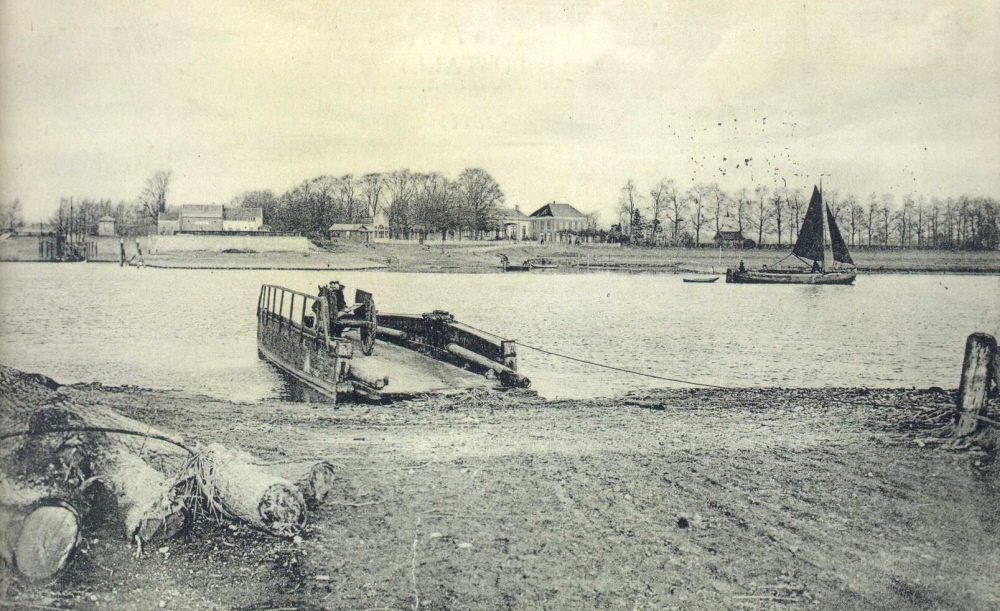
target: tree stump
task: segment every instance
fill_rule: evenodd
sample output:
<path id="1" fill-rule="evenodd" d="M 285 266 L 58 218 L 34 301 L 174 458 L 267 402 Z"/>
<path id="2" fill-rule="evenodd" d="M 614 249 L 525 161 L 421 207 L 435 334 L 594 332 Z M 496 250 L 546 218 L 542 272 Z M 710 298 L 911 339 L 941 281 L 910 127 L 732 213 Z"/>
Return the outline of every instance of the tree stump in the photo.
<path id="1" fill-rule="evenodd" d="M 959 437 L 971 435 L 979 430 L 982 421 L 980 417 L 986 406 L 996 372 L 996 362 L 997 342 L 993 336 L 983 333 L 974 333 L 968 337 L 966 345 L 958 399 L 955 429 L 955 436 Z"/>

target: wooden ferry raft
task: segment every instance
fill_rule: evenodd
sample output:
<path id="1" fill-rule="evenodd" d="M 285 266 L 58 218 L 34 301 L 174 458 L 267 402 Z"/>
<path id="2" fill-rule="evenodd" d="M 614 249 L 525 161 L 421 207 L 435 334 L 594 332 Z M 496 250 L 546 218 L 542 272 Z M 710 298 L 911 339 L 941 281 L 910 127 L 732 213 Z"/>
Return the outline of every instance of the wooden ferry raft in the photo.
<path id="1" fill-rule="evenodd" d="M 345 288 L 338 282 L 331 282 L 312 295 L 273 285 L 263 285 L 259 294 L 257 344 L 262 357 L 307 386 L 334 400 L 345 393 L 376 400 L 483 387 L 530 387 L 530 380 L 517 372 L 516 342 L 483 332 L 456 321 L 450 313 L 439 311 L 416 315 L 378 313 L 371 293 L 357 289 L 354 305 L 347 305 L 344 298 Z"/>

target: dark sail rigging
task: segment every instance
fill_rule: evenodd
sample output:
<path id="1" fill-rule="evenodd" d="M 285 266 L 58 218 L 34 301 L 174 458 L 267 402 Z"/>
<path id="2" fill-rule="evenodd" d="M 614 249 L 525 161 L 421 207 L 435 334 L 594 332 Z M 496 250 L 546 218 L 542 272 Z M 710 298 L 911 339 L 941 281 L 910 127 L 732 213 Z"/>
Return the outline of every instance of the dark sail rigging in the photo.
<path id="1" fill-rule="evenodd" d="M 823 208 L 822 199 L 818 188 L 815 187 L 796 242 L 792 252 L 796 256 L 815 261 L 824 261 L 823 219 Z"/>
<path id="2" fill-rule="evenodd" d="M 776 262 L 779 264 L 790 256 L 795 256 L 802 262 L 812 261 L 812 269 L 771 267 L 764 266 L 759 269 L 746 269 L 741 261 L 738 269 L 727 269 L 726 283 L 749 284 L 825 285 L 849 285 L 854 283 L 857 274 L 846 244 L 829 207 L 824 207 L 821 191 L 815 186 L 796 241 L 791 254 Z M 834 266 L 841 262 L 844 266 Z"/>
<path id="3" fill-rule="evenodd" d="M 842 236 L 836 223 L 833 215 L 827 207 L 827 216 L 830 232 L 833 255 L 834 260 L 838 262 L 853 265 L 853 262 L 849 252 L 845 241 Z"/>

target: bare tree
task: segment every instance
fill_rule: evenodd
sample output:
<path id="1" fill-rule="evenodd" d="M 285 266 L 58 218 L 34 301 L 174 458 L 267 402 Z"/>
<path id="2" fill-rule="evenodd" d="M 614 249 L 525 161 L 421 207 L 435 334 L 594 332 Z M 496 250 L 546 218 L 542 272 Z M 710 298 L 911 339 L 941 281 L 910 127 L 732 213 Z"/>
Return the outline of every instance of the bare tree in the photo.
<path id="1" fill-rule="evenodd" d="M 676 197 L 676 189 L 673 185 L 673 180 L 663 179 L 650 191 L 651 204 L 650 205 L 650 215 L 652 219 L 653 233 L 651 237 L 653 243 L 657 242 L 658 236 L 662 234 L 662 222 L 661 217 L 666 216 L 669 204 L 669 200 L 671 188 L 674 190 L 674 197 Z"/>
<path id="2" fill-rule="evenodd" d="M 879 213 L 882 219 L 881 236 L 884 248 L 888 248 L 890 233 L 890 226 L 891 212 L 893 205 L 894 197 L 890 194 L 883 194 L 882 198 L 882 202 L 879 209 Z"/>
<path id="3" fill-rule="evenodd" d="M 707 220 L 705 212 L 705 203 L 708 187 L 701 183 L 697 183 L 688 190 L 686 198 L 691 205 L 690 219 L 694 229 L 695 245 L 700 246 L 700 233 Z"/>
<path id="4" fill-rule="evenodd" d="M 915 205 L 916 223 L 915 231 L 917 238 L 917 248 L 923 248 L 926 246 L 925 233 L 926 229 L 925 222 L 927 214 L 927 205 L 926 200 L 922 195 L 917 201 Z"/>
<path id="5" fill-rule="evenodd" d="M 680 196 L 676 183 L 672 180 L 668 180 L 665 185 L 664 196 L 667 211 L 667 215 L 672 227 L 671 232 L 671 238 L 674 244 L 678 242 L 680 235 L 680 228 L 684 221 L 684 217 L 686 213 L 687 203 L 685 198 Z"/>
<path id="6" fill-rule="evenodd" d="M 851 246 L 856 246 L 861 239 L 861 229 L 864 224 L 865 216 L 865 207 L 858 203 L 858 198 L 851 194 L 847 199 L 850 213 L 851 227 Z"/>
<path id="7" fill-rule="evenodd" d="M 873 244 L 873 239 L 877 233 L 877 220 L 879 213 L 879 209 L 880 205 L 878 197 L 876 193 L 872 192 L 869 196 L 868 202 L 865 209 L 865 227 L 867 231 L 867 246 L 871 247 Z"/>
<path id="8" fill-rule="evenodd" d="M 427 231 L 440 231 L 443 242 L 447 239 L 448 232 L 453 231 L 459 227 L 460 219 L 458 213 L 460 194 L 457 184 L 438 173 L 415 175 L 416 190 L 415 194 L 416 212 L 415 217 L 418 223 L 424 226 Z"/>
<path id="9" fill-rule="evenodd" d="M 792 243 L 796 240 L 800 227 L 803 201 L 801 189 L 795 188 L 786 194 L 786 204 L 790 214 L 790 218 L 795 224 L 789 224 L 789 242 Z"/>
<path id="10" fill-rule="evenodd" d="M 505 197 L 498 184 L 488 172 L 479 168 L 470 168 L 464 170 L 459 176 L 457 182 L 461 197 L 461 215 L 463 224 L 477 232 L 481 239 L 483 232 L 496 229 L 500 214 L 499 208 L 504 202 Z"/>
<path id="11" fill-rule="evenodd" d="M 414 224 L 412 205 L 415 191 L 415 179 L 408 169 L 391 172 L 384 178 L 388 191 L 389 205 L 388 214 L 390 229 L 394 234 L 399 235 L 409 236 Z"/>
<path id="12" fill-rule="evenodd" d="M 634 236 L 634 229 L 633 225 L 636 217 L 636 213 L 640 205 L 641 199 L 633 180 L 629 179 L 621 190 L 619 201 L 619 217 L 622 223 L 623 228 L 631 243 Z"/>
<path id="13" fill-rule="evenodd" d="M 722 231 L 725 221 L 730 215 L 730 199 L 717 183 L 713 183 L 708 186 L 706 195 L 712 209 L 715 228 L 717 234 Z"/>
<path id="14" fill-rule="evenodd" d="M 775 190 L 770 200 L 771 210 L 771 214 L 776 226 L 777 244 L 780 248 L 782 244 L 782 228 L 786 210 L 786 201 L 782 193 Z"/>
<path id="15" fill-rule="evenodd" d="M 358 220 L 358 212 L 359 201 L 356 195 L 357 181 L 352 174 L 346 174 L 338 179 L 338 183 L 337 204 L 339 209 L 343 211 L 343 215 L 347 222 L 353 222 Z"/>
<path id="16" fill-rule="evenodd" d="M 156 172 L 148 178 L 145 186 L 137 201 L 154 226 L 160 213 L 166 211 L 166 198 L 170 183 L 172 172 L 160 170 Z"/>
<path id="17" fill-rule="evenodd" d="M 365 198 L 366 206 L 366 211 L 365 215 L 374 219 L 380 208 L 380 197 L 384 186 L 384 182 L 381 175 L 377 173 L 368 173 L 363 176 L 361 181 L 363 194 Z"/>
<path id="18" fill-rule="evenodd" d="M 753 201 L 747 188 L 743 187 L 737 191 L 734 197 L 733 209 L 735 214 L 737 231 L 739 232 L 741 239 L 745 238 L 744 233 L 749 225 L 750 213 Z"/>
<path id="19" fill-rule="evenodd" d="M 24 225 L 22 213 L 22 205 L 19 197 L 4 203 L 0 203 L 0 229 L 8 231 L 12 234 Z"/>
<path id="20" fill-rule="evenodd" d="M 759 248 L 762 244 L 764 234 L 769 226 L 772 217 L 772 213 L 768 203 L 768 193 L 769 189 L 764 185 L 759 185 L 754 188 L 754 205 L 751 211 L 753 225 L 758 229 L 758 239 L 757 244 Z"/>

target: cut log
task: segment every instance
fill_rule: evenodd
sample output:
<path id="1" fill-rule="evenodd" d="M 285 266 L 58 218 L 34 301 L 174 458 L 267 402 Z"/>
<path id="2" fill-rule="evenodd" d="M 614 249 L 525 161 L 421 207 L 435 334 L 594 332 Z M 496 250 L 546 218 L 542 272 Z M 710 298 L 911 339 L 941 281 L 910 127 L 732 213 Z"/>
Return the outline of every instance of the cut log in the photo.
<path id="1" fill-rule="evenodd" d="M 14 555 L 14 564 L 19 573 L 32 580 L 43 580 L 53 578 L 66 568 L 80 542 L 81 528 L 80 515 L 71 504 L 54 501 L 48 501 L 34 508 L 23 520 Z"/>
<path id="2" fill-rule="evenodd" d="M 92 426 L 81 412 L 67 407 L 55 406 L 40 409 L 33 413 L 29 421 L 29 431 L 34 434 L 27 438 L 20 454 L 29 472 L 54 463 L 59 465 L 65 479 L 82 483 L 95 476 L 108 490 L 117 501 L 119 522 L 123 525 L 124 534 L 130 542 L 136 535 L 144 542 L 171 538 L 181 531 L 187 522 L 188 515 L 181 497 L 177 478 L 169 478 L 143 460 L 112 434 L 92 431 L 56 432 L 68 428 L 77 429 Z"/>
<path id="3" fill-rule="evenodd" d="M 270 473 L 257 464 L 257 459 L 243 452 L 228 449 L 218 444 L 212 444 L 199 453 L 192 462 L 195 478 L 208 506 L 224 516 L 243 521 L 260 530 L 277 536 L 290 537 L 298 533 L 306 523 L 306 509 L 304 497 L 289 480 Z"/>
<path id="4" fill-rule="evenodd" d="M 288 480 L 299 490 L 308 506 L 315 507 L 323 503 L 334 489 L 335 471 L 333 465 L 325 461 L 319 462 L 303 462 L 272 464 L 265 467 L 268 472 Z"/>
<path id="5" fill-rule="evenodd" d="M 188 520 L 188 513 L 183 503 L 177 478 L 169 478 L 155 469 L 139 457 L 126 450 L 120 450 L 113 456 L 108 456 L 99 467 L 100 478 L 113 492 L 117 498 L 126 537 L 131 539 L 137 535 L 143 543 L 173 538 L 184 528 Z"/>
<path id="6" fill-rule="evenodd" d="M 38 498 L 38 493 L 17 487 L 5 479 L 0 482 L 0 557 L 23 576 L 33 580 L 44 580 L 54 578 L 67 567 L 81 540 L 81 523 L 80 512 L 70 503 L 62 499 Z"/>

